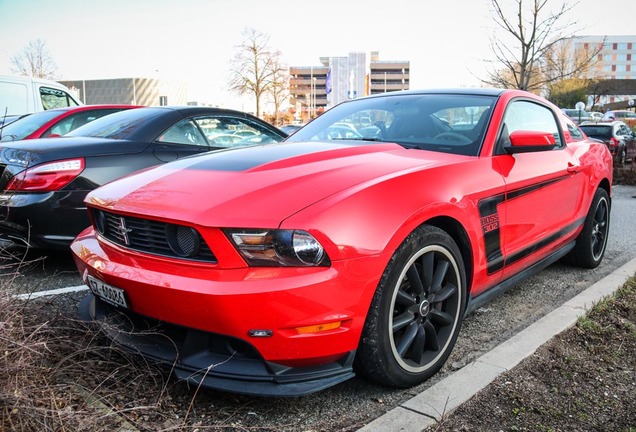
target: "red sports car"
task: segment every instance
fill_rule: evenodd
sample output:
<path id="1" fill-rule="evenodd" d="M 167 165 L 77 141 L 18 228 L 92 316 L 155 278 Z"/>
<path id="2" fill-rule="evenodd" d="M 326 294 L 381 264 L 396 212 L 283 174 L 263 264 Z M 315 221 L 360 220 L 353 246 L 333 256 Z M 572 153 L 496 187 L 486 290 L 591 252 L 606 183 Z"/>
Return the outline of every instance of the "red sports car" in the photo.
<path id="1" fill-rule="evenodd" d="M 461 89 L 454 91 L 404 91 L 351 100 L 334 107 L 279 144 L 214 152 L 169 163 L 98 188 L 85 198 L 94 226 L 82 232 L 71 246 L 79 271 L 93 292 L 82 305 L 83 315 L 99 322 L 118 343 L 173 368 L 178 378 L 221 390 L 258 395 L 300 395 L 320 390 L 352 377 L 357 372 L 389 386 L 410 387 L 428 379 L 440 369 L 453 349 L 464 316 L 525 278 L 562 258 L 577 266 L 596 268 L 603 258 L 609 228 L 612 161 L 606 145 L 590 140 L 556 106 L 530 93 L 515 90 Z M 345 125 L 358 133 L 345 138 L 334 132 Z"/>
<path id="2" fill-rule="evenodd" d="M 61 136 L 100 117 L 120 111 L 135 108 L 139 106 L 127 105 L 119 105 L 86 105 L 51 109 L 27 115 L 11 123 L 0 129 L 0 139 L 3 141 L 14 141 L 28 139 L 56 137 Z"/>

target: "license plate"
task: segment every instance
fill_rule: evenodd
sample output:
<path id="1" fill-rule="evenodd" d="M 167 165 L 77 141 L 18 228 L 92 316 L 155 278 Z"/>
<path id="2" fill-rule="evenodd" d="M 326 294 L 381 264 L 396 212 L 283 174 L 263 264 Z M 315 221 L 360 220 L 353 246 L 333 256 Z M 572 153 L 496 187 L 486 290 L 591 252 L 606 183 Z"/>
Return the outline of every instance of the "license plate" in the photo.
<path id="1" fill-rule="evenodd" d="M 124 290 L 120 288 L 114 287 L 90 276 L 88 276 L 89 287 L 93 293 L 101 299 L 113 305 L 128 308 Z"/>

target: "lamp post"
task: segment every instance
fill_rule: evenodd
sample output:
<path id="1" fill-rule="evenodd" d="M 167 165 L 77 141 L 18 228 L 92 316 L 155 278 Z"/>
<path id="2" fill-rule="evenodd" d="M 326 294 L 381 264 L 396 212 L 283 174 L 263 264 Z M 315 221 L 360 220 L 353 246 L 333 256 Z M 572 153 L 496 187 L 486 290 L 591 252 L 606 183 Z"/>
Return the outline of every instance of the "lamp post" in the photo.
<path id="1" fill-rule="evenodd" d="M 316 109 L 316 77 L 312 77 L 312 81 L 311 86 L 313 98 L 312 109 L 312 118 L 315 117 Z"/>

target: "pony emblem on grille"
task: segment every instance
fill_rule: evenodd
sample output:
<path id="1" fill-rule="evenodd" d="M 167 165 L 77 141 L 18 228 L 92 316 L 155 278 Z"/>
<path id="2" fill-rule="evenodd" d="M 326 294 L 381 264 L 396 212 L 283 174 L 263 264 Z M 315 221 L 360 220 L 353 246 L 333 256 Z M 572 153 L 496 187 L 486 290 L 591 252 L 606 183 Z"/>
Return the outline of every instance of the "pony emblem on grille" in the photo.
<path id="1" fill-rule="evenodd" d="M 120 217 L 119 220 L 118 230 L 121 235 L 123 240 L 126 245 L 130 245 L 130 241 L 128 235 L 129 233 L 133 231 L 131 228 L 127 228 L 125 220 L 123 217 Z"/>

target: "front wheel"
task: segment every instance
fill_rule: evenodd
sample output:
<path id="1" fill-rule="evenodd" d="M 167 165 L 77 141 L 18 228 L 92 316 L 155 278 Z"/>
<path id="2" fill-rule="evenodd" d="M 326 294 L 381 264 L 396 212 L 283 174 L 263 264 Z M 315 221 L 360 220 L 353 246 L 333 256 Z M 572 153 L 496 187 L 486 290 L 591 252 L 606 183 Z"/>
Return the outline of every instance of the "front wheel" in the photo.
<path id="1" fill-rule="evenodd" d="M 577 266 L 590 269 L 595 268 L 601 263 L 606 247 L 609 230 L 610 216 L 610 204 L 608 192 L 600 187 L 596 192 L 585 220 L 583 229 L 577 238 L 575 246 L 566 259 L 570 263 Z"/>
<path id="2" fill-rule="evenodd" d="M 356 364 L 359 371 L 381 383 L 397 387 L 408 387 L 421 383 L 436 373 L 443 365 L 452 351 L 460 329 L 466 302 L 466 279 L 463 261 L 457 245 L 447 233 L 435 227 L 426 225 L 417 229 L 407 237 L 390 260 L 378 286 L 371 305 L 358 349 Z"/>

